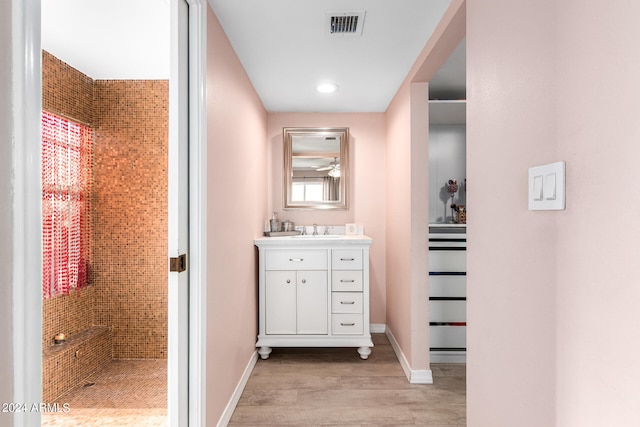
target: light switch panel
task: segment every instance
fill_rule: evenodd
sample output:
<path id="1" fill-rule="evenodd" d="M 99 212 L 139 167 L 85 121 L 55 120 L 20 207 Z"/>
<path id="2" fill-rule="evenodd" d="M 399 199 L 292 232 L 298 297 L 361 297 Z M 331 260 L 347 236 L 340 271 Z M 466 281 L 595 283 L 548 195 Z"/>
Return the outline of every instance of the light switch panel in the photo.
<path id="1" fill-rule="evenodd" d="M 535 201 L 539 201 L 543 199 L 543 177 L 542 175 L 538 175 L 533 177 L 533 200 Z"/>
<path id="2" fill-rule="evenodd" d="M 561 161 L 555 163 L 529 168 L 529 189 L 528 206 L 529 210 L 561 210 L 565 209 L 565 162 Z"/>
<path id="3" fill-rule="evenodd" d="M 556 200 L 556 173 L 551 173 L 546 175 L 545 183 L 544 188 L 544 192 L 543 192 L 545 200 Z"/>

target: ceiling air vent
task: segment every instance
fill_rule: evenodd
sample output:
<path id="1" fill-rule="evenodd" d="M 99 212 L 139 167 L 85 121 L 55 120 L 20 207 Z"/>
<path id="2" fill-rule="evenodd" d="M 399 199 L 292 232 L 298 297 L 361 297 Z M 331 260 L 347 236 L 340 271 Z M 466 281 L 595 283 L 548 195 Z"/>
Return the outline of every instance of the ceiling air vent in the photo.
<path id="1" fill-rule="evenodd" d="M 362 28 L 364 23 L 365 11 L 361 11 L 326 12 L 326 19 L 328 34 L 332 36 L 362 36 Z"/>

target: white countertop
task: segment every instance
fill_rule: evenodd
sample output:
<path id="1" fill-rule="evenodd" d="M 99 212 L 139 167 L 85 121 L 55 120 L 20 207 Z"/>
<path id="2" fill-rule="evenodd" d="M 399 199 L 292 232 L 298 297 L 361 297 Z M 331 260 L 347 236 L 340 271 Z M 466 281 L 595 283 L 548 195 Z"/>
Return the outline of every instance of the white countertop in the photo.
<path id="1" fill-rule="evenodd" d="M 254 244 L 259 247 L 275 247 L 282 246 L 282 247 L 294 245 L 298 247 L 309 247 L 333 245 L 345 246 L 352 245 L 372 245 L 372 238 L 365 235 L 319 235 L 315 236 L 311 235 L 298 235 L 296 236 L 266 237 L 262 237 L 254 240 Z"/>

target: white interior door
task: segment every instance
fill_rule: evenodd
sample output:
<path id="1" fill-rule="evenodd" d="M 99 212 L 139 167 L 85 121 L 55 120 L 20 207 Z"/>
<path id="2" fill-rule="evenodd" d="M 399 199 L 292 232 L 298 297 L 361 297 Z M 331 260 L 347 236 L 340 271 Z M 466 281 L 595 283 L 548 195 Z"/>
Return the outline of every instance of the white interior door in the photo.
<path id="1" fill-rule="evenodd" d="M 168 316 L 169 320 L 168 343 L 168 402 L 169 426 L 187 426 L 189 422 L 189 264 L 189 117 L 189 7 L 186 0 L 171 0 L 171 61 L 169 119 L 169 197 L 168 205 L 169 241 L 169 293 Z"/>

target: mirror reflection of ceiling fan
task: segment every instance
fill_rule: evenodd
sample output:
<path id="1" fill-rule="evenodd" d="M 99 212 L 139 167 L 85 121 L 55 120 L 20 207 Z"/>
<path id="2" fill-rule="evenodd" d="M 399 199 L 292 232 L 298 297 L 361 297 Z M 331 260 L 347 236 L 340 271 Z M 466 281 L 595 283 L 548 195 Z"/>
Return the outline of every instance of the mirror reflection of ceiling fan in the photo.
<path id="1" fill-rule="evenodd" d="M 329 171 L 328 175 L 335 178 L 340 177 L 340 165 L 337 161 L 337 157 L 334 157 L 334 161 L 330 164 L 327 166 L 322 167 L 315 169 L 318 171 Z"/>

